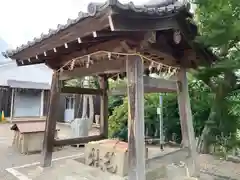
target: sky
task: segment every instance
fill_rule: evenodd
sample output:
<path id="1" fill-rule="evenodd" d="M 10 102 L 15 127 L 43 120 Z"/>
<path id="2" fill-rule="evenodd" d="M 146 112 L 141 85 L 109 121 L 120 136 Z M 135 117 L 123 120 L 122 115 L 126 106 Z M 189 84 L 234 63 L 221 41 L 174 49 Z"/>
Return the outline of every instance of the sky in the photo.
<path id="1" fill-rule="evenodd" d="M 87 11 L 87 7 L 91 0 L 0 0 L 0 39 L 2 39 L 9 45 L 4 49 L 11 48 L 15 48 L 20 45 L 25 43 L 35 37 L 39 37 L 43 33 L 47 33 L 49 29 L 56 29 L 57 24 L 66 24 L 68 18 L 76 19 L 79 11 Z M 150 0 L 132 0 L 136 4 L 144 4 Z M 93 2 L 105 2 L 105 0 L 93 0 Z M 120 0 L 122 3 L 131 1 L 129 0 Z"/>
<path id="2" fill-rule="evenodd" d="M 1 50 L 6 50 L 4 49 L 8 48 L 8 44 L 6 43 L 7 42 L 2 39 L 1 38 L 0 36 L 0 64 L 5 62 L 8 60 L 4 58 L 1 54 Z"/>

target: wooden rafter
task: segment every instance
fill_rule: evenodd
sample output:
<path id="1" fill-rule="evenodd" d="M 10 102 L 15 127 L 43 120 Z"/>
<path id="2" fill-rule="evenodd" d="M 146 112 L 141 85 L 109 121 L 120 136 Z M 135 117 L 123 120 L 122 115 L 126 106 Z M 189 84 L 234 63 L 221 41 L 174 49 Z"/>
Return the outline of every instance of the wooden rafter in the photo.
<path id="1" fill-rule="evenodd" d="M 51 61 L 56 60 L 59 64 L 59 55 L 64 62 L 66 54 L 67 56 L 72 55 L 74 59 L 75 58 L 84 54 L 90 53 L 95 51 L 91 51 L 91 49 L 100 47 L 103 50 L 111 50 L 115 48 L 113 47 L 119 46 L 119 42 L 121 38 L 125 40 L 130 39 L 136 39 L 140 37 L 141 37 L 142 32 L 138 33 L 120 32 L 113 32 L 109 30 L 104 30 L 102 31 L 94 31 L 83 37 L 82 38 L 78 37 L 79 38 L 72 40 L 74 41 L 67 42 L 58 47 L 55 47 L 46 51 L 44 51 L 40 53 L 33 56 L 31 54 L 30 58 L 29 55 L 26 56 L 22 56 L 21 61 L 19 58 L 17 61 L 18 65 L 21 66 L 26 65 L 43 63 L 50 60 Z M 111 44 L 113 45 L 107 47 L 103 45 L 107 43 L 108 41 L 108 45 Z M 117 39 L 118 41 L 119 39 L 118 44 L 114 43 Z"/>

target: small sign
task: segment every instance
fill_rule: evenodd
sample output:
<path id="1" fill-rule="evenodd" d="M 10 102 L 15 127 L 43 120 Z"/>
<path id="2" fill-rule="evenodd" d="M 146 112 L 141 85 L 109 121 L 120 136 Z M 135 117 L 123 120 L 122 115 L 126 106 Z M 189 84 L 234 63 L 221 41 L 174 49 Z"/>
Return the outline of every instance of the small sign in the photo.
<path id="1" fill-rule="evenodd" d="M 159 99 L 159 103 L 161 107 L 163 104 L 163 98 L 160 94 Z"/>
<path id="2" fill-rule="evenodd" d="M 159 114 L 160 116 L 161 112 L 161 108 L 157 108 L 157 114 Z"/>

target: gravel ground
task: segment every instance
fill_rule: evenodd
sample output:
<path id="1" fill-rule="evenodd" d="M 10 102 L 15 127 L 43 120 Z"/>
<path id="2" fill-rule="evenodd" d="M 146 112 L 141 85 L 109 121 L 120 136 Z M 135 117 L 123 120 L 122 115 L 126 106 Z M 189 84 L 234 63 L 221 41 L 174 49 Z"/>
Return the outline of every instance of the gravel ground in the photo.
<path id="1" fill-rule="evenodd" d="M 0 180 L 18 180 L 4 169 L 19 166 L 26 164 L 29 164 L 41 161 L 41 155 L 39 154 L 24 155 L 17 152 L 13 150 L 11 146 L 12 144 L 13 137 L 13 133 L 10 129 L 11 124 L 0 124 Z M 83 152 L 83 148 L 76 148 L 68 146 L 67 146 L 62 149 L 53 153 L 53 158 L 56 158 L 65 156 L 69 156 Z M 58 124 L 58 126 L 60 129 L 59 135 L 61 139 L 62 138 L 70 137 L 70 130 L 69 126 Z M 94 133 L 96 133 L 96 130 L 94 130 Z"/>
<path id="2" fill-rule="evenodd" d="M 10 124 L 0 124 L 0 180 L 18 180 L 4 169 L 27 164 L 41 161 L 41 155 L 39 154 L 27 155 L 23 155 L 19 153 L 14 151 L 11 147 L 12 140 L 13 136 L 13 132 L 10 129 Z M 238 164 L 222 160 L 222 159 L 214 157 L 210 155 L 199 155 L 199 162 L 201 169 L 201 180 L 240 180 L 240 164 Z M 58 157 L 67 156 L 83 152 L 82 148 L 65 147 L 61 150 L 53 153 L 54 158 Z M 60 138 L 69 137 L 69 127 L 62 125 L 58 125 L 60 128 Z M 94 130 L 94 134 L 97 132 Z"/>
<path id="3" fill-rule="evenodd" d="M 199 159 L 201 170 L 201 174 L 204 180 L 239 180 L 240 178 L 240 164 L 235 163 L 227 161 L 224 160 L 210 155 L 199 155 Z"/>

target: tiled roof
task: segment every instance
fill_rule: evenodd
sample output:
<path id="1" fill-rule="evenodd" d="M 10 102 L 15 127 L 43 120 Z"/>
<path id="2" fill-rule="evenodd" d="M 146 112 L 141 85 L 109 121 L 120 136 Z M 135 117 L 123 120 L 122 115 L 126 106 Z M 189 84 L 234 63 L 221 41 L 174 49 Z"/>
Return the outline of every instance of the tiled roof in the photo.
<path id="1" fill-rule="evenodd" d="M 177 0 L 155 0 L 145 5 L 138 6 L 133 4 L 132 2 L 125 4 L 120 3 L 118 0 L 109 0 L 104 3 L 90 3 L 88 6 L 88 11 L 87 13 L 83 12 L 79 12 L 77 18 L 72 20 L 73 19 L 68 19 L 66 24 L 64 25 L 58 24 L 57 28 L 55 30 L 51 29 L 48 30 L 50 31 L 46 34 L 40 34 L 42 35 L 38 38 L 34 38 L 32 41 L 28 41 L 28 43 L 19 47 L 18 47 L 14 50 L 9 50 L 5 52 L 2 53 L 4 57 L 8 58 L 23 50 L 36 44 L 58 33 L 59 32 L 64 30 L 73 25 L 78 23 L 84 19 L 86 18 L 95 16 L 98 12 L 104 11 L 105 9 L 113 7 L 125 11 L 130 11 L 138 13 L 143 13 L 149 15 L 154 15 L 163 16 L 167 14 L 176 12 L 184 8 L 190 8 L 186 4 L 182 3 Z"/>

